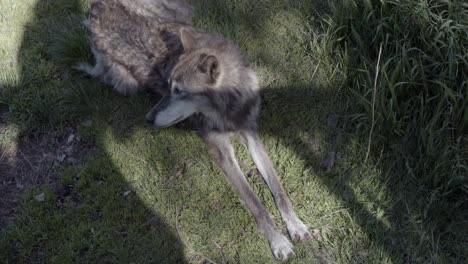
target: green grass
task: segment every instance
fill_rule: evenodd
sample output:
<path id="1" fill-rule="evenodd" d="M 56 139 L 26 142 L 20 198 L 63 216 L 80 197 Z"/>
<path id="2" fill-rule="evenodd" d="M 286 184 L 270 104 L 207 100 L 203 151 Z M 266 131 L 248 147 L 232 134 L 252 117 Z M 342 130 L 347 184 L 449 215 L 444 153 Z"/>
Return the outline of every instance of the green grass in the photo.
<path id="1" fill-rule="evenodd" d="M 324 239 L 295 247 L 297 256 L 288 263 L 466 263 L 468 259 L 468 160 L 468 81 L 468 6 L 461 1 L 328 1 L 258 0 L 193 0 L 196 10 L 195 25 L 220 32 L 235 40 L 248 54 L 265 87 L 263 107 L 259 122 L 261 136 L 299 216 L 310 228 L 321 232 Z M 51 139 L 65 135 L 68 128 L 73 127 L 84 140 L 96 146 L 83 166 L 56 166 L 57 184 L 32 187 L 24 195 L 15 222 L 0 232 L 0 260 L 7 263 L 275 263 L 265 239 L 257 232 L 254 221 L 220 171 L 208 156 L 201 141 L 191 129 L 171 128 L 157 131 L 144 125 L 144 113 L 156 102 L 145 93 L 131 98 L 118 95 L 109 88 L 70 69 L 78 60 L 92 60 L 81 20 L 87 16 L 87 1 L 25 1 L 3 0 L 0 4 L 0 105 L 7 105 L 10 113 L 6 128 L 0 136 L 1 162 L 6 162 L 3 154 L 24 137 Z M 268 188 L 257 174 L 246 150 L 237 143 L 236 152 L 251 185 L 280 224 L 280 218 Z M 337 146 L 337 163 L 330 172 L 324 172 L 320 166 L 336 133 L 342 134 Z M 329 113 L 338 113 L 340 132 L 326 124 Z M 382 50 L 376 87 L 374 83 L 380 45 Z M 47 200 L 39 202 L 33 198 L 44 192 Z M 13 159 L 21 159 L 21 148 Z"/>

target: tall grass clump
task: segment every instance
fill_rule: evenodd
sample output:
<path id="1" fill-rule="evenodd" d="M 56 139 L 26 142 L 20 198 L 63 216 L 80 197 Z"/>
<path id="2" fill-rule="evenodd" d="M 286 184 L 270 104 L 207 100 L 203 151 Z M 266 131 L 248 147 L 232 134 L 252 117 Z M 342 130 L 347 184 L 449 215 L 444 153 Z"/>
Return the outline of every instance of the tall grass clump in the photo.
<path id="1" fill-rule="evenodd" d="M 347 75 L 347 83 L 358 104 L 358 114 L 353 116 L 355 127 L 360 134 L 365 136 L 364 142 L 370 146 L 369 153 L 388 153 L 387 160 L 392 161 L 392 167 L 419 184 L 431 190 L 437 190 L 441 193 L 465 197 L 468 192 L 467 182 L 468 172 L 468 135 L 468 5 L 465 1 L 423 0 L 395 0 L 391 1 L 355 0 L 339 1 L 333 7 L 334 13 L 330 21 L 340 37 L 339 48 L 343 48 L 348 55 L 350 64 Z"/>
<path id="2" fill-rule="evenodd" d="M 366 152 L 362 159 L 370 160 L 370 164 L 378 164 L 389 178 L 388 187 L 394 198 L 392 209 L 396 230 L 405 234 L 404 246 L 417 255 L 424 256 L 422 262 L 451 259 L 457 262 L 465 256 L 466 248 L 458 245 L 468 243 L 467 227 L 468 207 L 468 15 L 468 4 L 461 0 L 346 0 L 333 2 L 332 8 L 333 12 L 328 22 L 337 35 L 337 48 L 347 55 L 346 85 L 350 91 L 350 101 L 355 102 L 349 110 L 352 122 L 351 132 L 358 136 Z M 419 242 L 410 244 L 411 239 Z M 425 228 L 432 231 L 424 233 Z"/>
<path id="3" fill-rule="evenodd" d="M 467 158 L 468 136 L 468 5 L 465 1 L 423 0 L 395 0 L 391 1 L 347 0 L 334 5 L 334 13 L 331 21 L 338 32 L 340 47 L 345 49 L 349 56 L 348 85 L 358 101 L 360 109 L 359 114 L 353 116 L 357 128 L 372 144 L 371 153 L 378 151 L 383 147 L 393 155 L 393 159 L 408 175 L 432 190 L 440 188 L 442 192 L 452 191 L 468 193 L 467 185 L 468 165 Z M 378 66 L 380 47 L 382 47 L 380 62 Z M 373 127 L 373 134 L 369 133 Z"/>

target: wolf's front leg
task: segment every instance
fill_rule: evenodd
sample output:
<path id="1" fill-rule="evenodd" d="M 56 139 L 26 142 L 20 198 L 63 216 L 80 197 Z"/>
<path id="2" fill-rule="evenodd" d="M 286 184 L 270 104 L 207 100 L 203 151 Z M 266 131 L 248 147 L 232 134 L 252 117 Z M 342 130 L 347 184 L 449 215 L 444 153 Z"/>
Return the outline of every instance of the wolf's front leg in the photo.
<path id="1" fill-rule="evenodd" d="M 296 242 L 303 242 L 311 239 L 311 235 L 308 229 L 297 216 L 292 207 L 291 203 L 282 186 L 270 159 L 269 158 L 260 140 L 256 131 L 249 131 L 242 133 L 247 145 L 250 153 L 260 173 L 271 190 L 278 208 L 286 225 L 291 238 Z"/>
<path id="2" fill-rule="evenodd" d="M 264 234 L 268 240 L 272 251 L 275 257 L 279 260 L 286 260 L 290 257 L 294 256 L 293 247 L 286 237 L 281 234 L 274 223 L 270 214 L 257 197 L 249 185 L 239 166 L 234 154 L 234 150 L 230 140 L 229 136 L 223 133 L 210 133 L 204 136 L 204 140 L 208 146 L 209 153 L 219 165 L 229 180 L 238 192 L 245 203 L 255 218 L 258 228 L 262 234 Z"/>

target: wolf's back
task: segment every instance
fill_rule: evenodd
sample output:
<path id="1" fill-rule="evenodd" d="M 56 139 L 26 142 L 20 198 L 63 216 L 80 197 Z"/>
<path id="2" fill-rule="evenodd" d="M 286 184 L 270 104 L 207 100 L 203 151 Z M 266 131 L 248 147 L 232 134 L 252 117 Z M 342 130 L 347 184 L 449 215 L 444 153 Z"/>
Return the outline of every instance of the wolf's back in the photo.
<path id="1" fill-rule="evenodd" d="M 183 51 L 177 34 L 180 28 L 188 25 L 186 24 L 162 21 L 159 17 L 142 14 L 136 7 L 141 7 L 146 1 L 158 6 L 165 1 L 159 0 L 92 0 L 88 27 L 91 33 L 92 44 L 95 55 L 101 58 L 101 62 L 110 69 L 117 67 L 124 68 L 138 82 L 140 87 L 164 87 L 168 72 L 178 56 Z M 109 73 L 114 77 L 121 74 Z M 144 7 L 149 10 L 149 6 Z"/>
<path id="2" fill-rule="evenodd" d="M 193 7 L 183 0 L 91 0 L 91 15 L 99 16 L 103 14 L 101 12 L 105 11 L 104 6 L 121 5 L 129 11 L 139 15 L 150 17 L 158 20 L 162 23 L 178 23 L 192 25 L 193 11 Z"/>

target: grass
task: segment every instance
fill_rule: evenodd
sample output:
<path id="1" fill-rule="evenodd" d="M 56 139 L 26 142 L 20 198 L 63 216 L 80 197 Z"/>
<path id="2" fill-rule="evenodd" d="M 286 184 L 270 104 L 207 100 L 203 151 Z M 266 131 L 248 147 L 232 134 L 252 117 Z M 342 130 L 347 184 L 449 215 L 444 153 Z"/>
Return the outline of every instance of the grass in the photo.
<path id="1" fill-rule="evenodd" d="M 198 26 L 221 32 L 233 39 L 247 52 L 265 87 L 262 113 L 259 121 L 261 136 L 300 218 L 323 238 L 296 247 L 296 256 L 289 263 L 464 263 L 468 261 L 468 198 L 468 137 L 468 81 L 468 27 L 467 5 L 461 1 L 328 1 L 286 1 L 272 0 L 246 1 L 193 0 L 196 10 L 195 22 Z M 157 131 L 144 125 L 144 115 L 155 99 L 143 93 L 135 97 L 120 97 L 109 88 L 70 69 L 79 60 L 92 60 L 81 21 L 89 11 L 87 1 L 21 1 L 5 0 L 0 3 L 0 107 L 8 109 L 8 121 L 0 130 L 1 161 L 13 167 L 28 155 L 25 137 L 45 142 L 63 142 L 72 127 L 94 149 L 76 157 L 84 162 L 79 164 L 56 163 L 51 165 L 54 182 L 31 186 L 23 193 L 15 222 L 0 231 L 0 260 L 9 263 L 275 263 L 267 243 L 257 231 L 253 220 L 219 170 L 209 158 L 200 139 L 190 129 L 174 128 Z M 268 189 L 256 172 L 244 147 L 236 144 L 236 152 L 251 185 L 279 223 L 280 218 Z M 331 171 L 325 172 L 320 166 L 337 134 L 341 134 L 336 146 L 337 162 Z M 326 125 L 330 113 L 339 114 L 338 127 Z M 50 143 L 47 153 L 57 153 L 63 146 Z M 382 48 L 377 83 L 374 87 L 380 44 Z M 34 196 L 45 193 L 46 201 L 38 202 Z M 33 166 L 39 167 L 40 161 L 29 158 Z"/>

